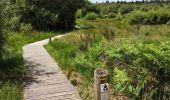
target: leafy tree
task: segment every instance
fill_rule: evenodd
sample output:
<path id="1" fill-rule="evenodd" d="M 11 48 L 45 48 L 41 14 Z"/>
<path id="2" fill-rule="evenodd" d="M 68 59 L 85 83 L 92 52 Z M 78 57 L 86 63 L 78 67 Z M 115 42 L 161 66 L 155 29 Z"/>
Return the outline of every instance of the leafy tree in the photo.
<path id="1" fill-rule="evenodd" d="M 40 10 L 45 10 L 45 12 L 49 12 L 53 14 L 54 14 L 55 17 L 56 15 L 58 20 L 55 20 L 55 25 L 61 28 L 65 28 L 69 30 L 70 29 L 74 27 L 75 23 L 75 16 L 77 9 L 79 9 L 84 3 L 84 1 L 82 0 L 27 0 L 28 4 L 32 5 L 30 6 L 36 9 L 37 7 L 39 11 Z M 36 14 L 36 12 L 37 11 L 33 10 L 34 14 Z M 48 19 L 44 20 L 47 21 L 48 21 Z"/>
<path id="2" fill-rule="evenodd" d="M 4 42 L 5 44 L 5 39 L 6 33 L 10 32 L 11 31 L 16 31 L 18 30 L 20 25 L 19 26 L 20 16 L 18 10 L 18 6 L 19 8 L 17 1 L 18 1 L 20 0 L 13 1 L 15 0 L 0 0 L 0 58 L 2 58 L 2 54 L 4 50 L 3 48 Z"/>

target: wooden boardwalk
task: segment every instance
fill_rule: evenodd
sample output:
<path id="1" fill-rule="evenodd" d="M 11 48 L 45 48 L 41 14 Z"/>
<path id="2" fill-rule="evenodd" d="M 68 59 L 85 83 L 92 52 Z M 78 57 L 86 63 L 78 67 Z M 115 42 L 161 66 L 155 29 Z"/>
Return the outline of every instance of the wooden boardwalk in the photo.
<path id="1" fill-rule="evenodd" d="M 23 47 L 23 55 L 25 63 L 28 68 L 28 70 L 26 78 L 27 78 L 24 83 L 24 100 L 80 100 L 80 98 L 77 92 L 67 79 L 65 75 L 62 72 L 57 64 L 51 57 L 43 47 L 43 45 L 47 44 L 48 43 L 48 39 L 44 40 L 33 43 L 27 45 Z M 60 35 L 53 38 L 51 39 L 63 37 L 65 35 Z"/>

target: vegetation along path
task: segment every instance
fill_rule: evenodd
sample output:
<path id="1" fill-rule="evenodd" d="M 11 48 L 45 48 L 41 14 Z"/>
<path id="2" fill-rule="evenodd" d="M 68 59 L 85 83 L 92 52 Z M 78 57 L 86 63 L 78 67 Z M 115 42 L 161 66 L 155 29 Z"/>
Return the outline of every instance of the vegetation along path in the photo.
<path id="1" fill-rule="evenodd" d="M 74 88 L 69 82 L 66 77 L 62 72 L 57 64 L 46 51 L 43 47 L 43 45 L 47 44 L 49 40 L 47 39 L 41 41 L 29 44 L 23 47 L 23 55 L 25 62 L 26 66 L 28 66 L 28 70 L 26 80 L 24 83 L 24 100 L 80 100 L 80 98 L 78 94 Z M 59 38 L 65 35 L 60 35 L 53 38 L 51 39 Z"/>

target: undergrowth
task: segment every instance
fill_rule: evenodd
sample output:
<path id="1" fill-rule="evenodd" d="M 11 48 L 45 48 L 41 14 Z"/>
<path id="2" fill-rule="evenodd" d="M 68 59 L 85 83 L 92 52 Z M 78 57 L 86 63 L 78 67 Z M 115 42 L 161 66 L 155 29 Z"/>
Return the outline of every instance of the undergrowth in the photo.
<path id="1" fill-rule="evenodd" d="M 62 69 L 72 84 L 77 87 L 81 97 L 85 100 L 90 100 L 94 99 L 94 86 L 93 71 L 97 68 L 103 68 L 109 70 L 109 82 L 111 86 L 111 93 L 112 97 L 123 95 L 131 99 L 145 99 L 154 100 L 158 98 L 161 99 L 169 99 L 169 85 L 168 87 L 170 73 L 169 60 L 170 60 L 169 53 L 170 49 L 169 44 L 169 39 L 168 35 L 170 30 L 169 30 L 168 26 L 162 25 L 153 26 L 141 25 L 131 25 L 125 24 L 121 22 L 112 20 L 97 20 L 95 21 L 84 21 L 84 26 L 87 28 L 82 27 L 82 29 L 71 32 L 66 36 L 60 39 L 55 40 L 50 44 L 45 46 L 48 51 L 59 64 Z"/>

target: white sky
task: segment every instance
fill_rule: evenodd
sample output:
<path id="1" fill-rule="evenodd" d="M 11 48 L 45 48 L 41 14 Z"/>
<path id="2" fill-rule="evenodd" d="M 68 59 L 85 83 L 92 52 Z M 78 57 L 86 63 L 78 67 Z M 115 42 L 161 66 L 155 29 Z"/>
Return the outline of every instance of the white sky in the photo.
<path id="1" fill-rule="evenodd" d="M 94 3 L 98 2 L 99 3 L 107 1 L 105 0 L 88 0 Z M 107 0 L 112 2 L 115 1 L 116 3 L 117 0 Z M 127 2 L 130 1 L 137 1 L 135 0 L 126 0 Z M 118 0 L 120 1 L 126 1 L 124 0 Z M 139 1 L 141 0 L 137 0 Z"/>

